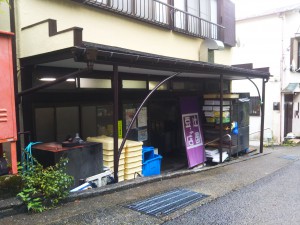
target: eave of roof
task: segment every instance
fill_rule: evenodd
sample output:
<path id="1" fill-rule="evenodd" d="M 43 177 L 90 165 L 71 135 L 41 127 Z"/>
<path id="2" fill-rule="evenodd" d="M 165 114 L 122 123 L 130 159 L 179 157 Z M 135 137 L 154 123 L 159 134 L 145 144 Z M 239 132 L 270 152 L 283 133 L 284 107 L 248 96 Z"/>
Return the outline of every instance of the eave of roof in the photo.
<path id="1" fill-rule="evenodd" d="M 286 12 L 294 10 L 300 9 L 300 3 L 295 4 L 291 5 L 290 5 L 273 9 L 259 12 L 257 13 L 247 15 L 243 15 L 243 16 L 236 19 L 236 21 L 241 21 L 249 19 L 251 19 L 259 17 L 267 16 L 280 13 Z"/>
<path id="2" fill-rule="evenodd" d="M 241 77 L 246 78 L 258 78 L 268 80 L 270 76 L 268 69 L 251 69 L 241 68 L 237 66 L 230 66 L 199 61 L 188 60 L 152 54 L 121 48 L 104 45 L 97 44 L 93 43 L 83 42 L 83 47 L 76 47 L 77 53 L 77 60 L 82 61 L 87 60 L 83 54 L 87 52 L 87 49 L 93 49 L 97 51 L 97 57 L 95 63 L 103 63 L 103 62 L 121 65 L 124 66 L 128 66 L 151 69 L 157 69 L 167 71 L 173 71 L 189 73 L 207 74 L 216 75 L 222 75 L 227 76 L 236 77 L 237 79 Z"/>

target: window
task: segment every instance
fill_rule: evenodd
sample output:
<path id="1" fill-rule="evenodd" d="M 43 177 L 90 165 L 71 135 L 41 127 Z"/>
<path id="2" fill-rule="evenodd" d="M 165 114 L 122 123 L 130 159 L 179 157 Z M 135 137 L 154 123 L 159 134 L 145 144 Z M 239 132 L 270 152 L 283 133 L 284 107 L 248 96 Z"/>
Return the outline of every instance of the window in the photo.
<path id="1" fill-rule="evenodd" d="M 290 68 L 291 72 L 300 72 L 300 37 L 296 37 L 291 39 L 290 54 Z"/>
<path id="2" fill-rule="evenodd" d="M 212 50 L 208 49 L 208 62 L 210 63 L 214 63 L 214 50 Z"/>
<path id="3" fill-rule="evenodd" d="M 298 41 L 297 45 L 298 43 L 298 58 L 297 62 L 298 60 L 297 65 L 297 69 L 298 67 L 297 72 L 300 72 L 299 70 L 300 68 L 300 44 Z"/>
<path id="4" fill-rule="evenodd" d="M 128 13 L 132 13 L 132 3 L 131 1 L 115 0 L 111 0 L 110 3 L 112 8 L 116 9 L 117 10 L 124 11 Z"/>
<path id="5" fill-rule="evenodd" d="M 84 78 L 80 78 L 80 88 L 103 88 L 108 89 L 112 87 L 110 79 L 100 79 Z"/>
<path id="6" fill-rule="evenodd" d="M 157 85 L 159 84 L 159 81 L 149 81 L 149 90 L 153 90 L 156 86 Z M 168 90 L 168 84 L 167 83 L 163 83 L 157 90 Z"/>
<path id="7" fill-rule="evenodd" d="M 202 86 L 203 86 L 201 82 L 193 81 L 173 81 L 172 86 L 174 91 L 175 90 L 180 90 L 197 91 L 202 90 Z"/>
<path id="8" fill-rule="evenodd" d="M 131 15 L 132 14 L 140 18 L 164 24 L 168 24 L 168 11 L 169 9 L 167 5 L 168 1 L 169 0 L 152 1 L 154 0 L 137 0 L 133 1 L 129 0 L 96 0 L 96 2 L 92 0 L 87 0 L 87 2 L 93 5 L 101 6 L 113 9 L 114 10 Z"/>
<path id="9" fill-rule="evenodd" d="M 146 89 L 147 87 L 147 83 L 146 81 L 130 80 L 124 80 L 123 79 L 122 84 L 123 89 Z"/>
<path id="10" fill-rule="evenodd" d="M 67 106 L 63 107 L 55 107 L 35 108 L 34 113 L 35 111 L 35 120 L 36 140 L 44 142 L 56 141 L 60 142 L 64 141 L 68 135 L 74 136 L 76 133 L 80 133 L 79 115 L 80 111 L 78 106 Z"/>
<path id="11" fill-rule="evenodd" d="M 175 11 L 175 28 L 186 29 L 190 33 L 197 35 L 209 37 L 217 39 L 217 27 L 214 25 L 217 24 L 217 0 L 187 0 L 183 1 L 174 1 L 174 7 L 178 9 L 183 11 L 179 11 Z M 189 13 L 189 14 L 182 13 L 185 11 Z M 216 24 L 211 24 L 207 21 L 209 21 Z M 205 20 L 200 20 L 199 18 L 203 19 Z"/>
<path id="12" fill-rule="evenodd" d="M 250 111 L 249 115 L 252 116 L 260 116 L 261 102 L 259 97 L 250 97 L 250 100 L 249 105 Z"/>
<path id="13" fill-rule="evenodd" d="M 116 12 L 145 21 L 183 33 L 202 38 L 207 38 L 219 40 L 230 46 L 235 46 L 235 4 L 230 0 L 152 0 L 73 0 L 74 1 Z"/>

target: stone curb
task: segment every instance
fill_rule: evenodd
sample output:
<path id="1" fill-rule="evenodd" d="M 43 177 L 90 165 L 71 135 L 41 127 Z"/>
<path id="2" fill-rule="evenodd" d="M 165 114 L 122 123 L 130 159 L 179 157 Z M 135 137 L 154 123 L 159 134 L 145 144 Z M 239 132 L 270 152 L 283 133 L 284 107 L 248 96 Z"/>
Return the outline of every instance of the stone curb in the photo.
<path id="1" fill-rule="evenodd" d="M 206 167 L 194 168 L 190 170 L 186 170 L 178 171 L 156 176 L 151 177 L 144 177 L 137 179 L 129 181 L 122 182 L 115 184 L 105 186 L 100 188 L 96 188 L 79 192 L 75 192 L 70 194 L 63 202 L 64 203 L 71 202 L 77 200 L 94 197 L 101 195 L 107 194 L 120 191 L 139 186 L 147 184 L 164 180 L 171 179 L 183 176 L 191 175 L 205 171 L 214 169 L 253 159 L 259 157 L 271 154 L 271 152 L 267 153 L 261 153 L 263 154 L 258 153 L 254 155 L 249 156 L 246 158 L 240 158 L 210 167 Z M 20 213 L 24 213 L 27 211 L 26 207 L 21 200 L 16 197 L 8 199 L 0 200 L 0 219 L 4 217 L 15 215 Z"/>

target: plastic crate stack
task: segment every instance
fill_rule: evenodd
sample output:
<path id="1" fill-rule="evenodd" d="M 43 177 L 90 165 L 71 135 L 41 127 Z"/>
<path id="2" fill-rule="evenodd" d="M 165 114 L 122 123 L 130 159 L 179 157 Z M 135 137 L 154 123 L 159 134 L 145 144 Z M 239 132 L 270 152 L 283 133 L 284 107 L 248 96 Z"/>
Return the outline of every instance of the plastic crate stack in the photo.
<path id="1" fill-rule="evenodd" d="M 135 178 L 142 173 L 142 148 L 143 142 L 139 142 L 135 141 L 127 140 L 125 144 L 125 168 L 124 179 L 126 180 L 130 180 Z"/>
<path id="2" fill-rule="evenodd" d="M 161 173 L 161 164 L 162 156 L 158 155 L 159 154 L 154 154 L 154 147 L 143 146 L 143 152 L 142 150 L 143 155 L 142 160 L 143 164 L 142 171 L 143 176 L 147 176 L 158 175 Z"/>
<path id="3" fill-rule="evenodd" d="M 103 136 L 99 136 L 97 137 L 89 137 L 88 136 L 87 141 L 92 142 L 98 142 L 102 143 L 103 149 L 103 166 L 110 168 L 111 171 L 114 172 L 114 142 L 112 137 Z M 119 181 L 123 181 L 124 180 L 125 170 L 125 149 L 123 149 L 123 150 L 120 157 L 118 169 L 118 179 Z M 119 139 L 118 147 L 119 145 L 120 147 L 122 140 L 123 139 Z"/>

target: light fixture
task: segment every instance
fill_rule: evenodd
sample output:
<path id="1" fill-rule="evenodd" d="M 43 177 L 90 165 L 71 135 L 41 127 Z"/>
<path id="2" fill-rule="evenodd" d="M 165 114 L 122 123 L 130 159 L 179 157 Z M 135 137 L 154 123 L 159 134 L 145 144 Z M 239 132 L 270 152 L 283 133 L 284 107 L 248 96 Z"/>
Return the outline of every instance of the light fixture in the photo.
<path id="1" fill-rule="evenodd" d="M 65 81 L 69 82 L 75 82 L 75 78 L 70 78 Z"/>
<path id="2" fill-rule="evenodd" d="M 51 81 L 55 81 L 56 79 L 57 78 L 49 77 L 45 77 L 38 79 L 41 81 L 48 81 L 46 82 Z"/>

